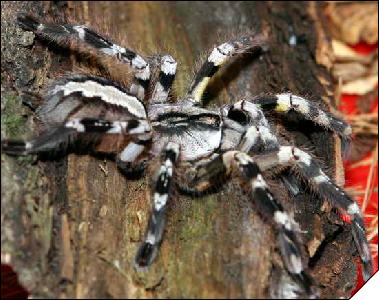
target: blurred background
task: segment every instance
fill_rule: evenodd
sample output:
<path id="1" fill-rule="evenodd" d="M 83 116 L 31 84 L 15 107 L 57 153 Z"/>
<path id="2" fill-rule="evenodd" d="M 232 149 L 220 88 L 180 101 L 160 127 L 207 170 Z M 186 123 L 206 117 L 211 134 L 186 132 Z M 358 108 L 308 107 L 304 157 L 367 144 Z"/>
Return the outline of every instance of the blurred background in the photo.
<path id="1" fill-rule="evenodd" d="M 335 59 L 332 74 L 338 82 L 338 107 L 352 125 L 354 136 L 350 151 L 345 161 L 345 187 L 353 195 L 360 205 L 365 217 L 365 222 L 376 271 L 378 270 L 378 172 L 377 168 L 378 154 L 378 6 L 377 2 L 365 2 L 344 1 L 328 3 L 325 12 L 328 18 L 333 38 L 332 43 Z M 357 287 L 354 293 L 363 285 L 361 273 L 360 273 Z"/>

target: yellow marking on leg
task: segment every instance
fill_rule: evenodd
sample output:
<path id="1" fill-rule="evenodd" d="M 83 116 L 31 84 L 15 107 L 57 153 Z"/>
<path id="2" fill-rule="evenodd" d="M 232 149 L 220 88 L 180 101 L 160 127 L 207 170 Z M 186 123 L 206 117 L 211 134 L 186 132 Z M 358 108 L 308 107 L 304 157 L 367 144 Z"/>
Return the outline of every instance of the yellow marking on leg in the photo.
<path id="1" fill-rule="evenodd" d="M 197 85 L 193 92 L 192 93 L 194 100 L 197 102 L 201 101 L 202 96 L 210 80 L 210 77 L 204 77 Z"/>
<path id="2" fill-rule="evenodd" d="M 275 111 L 280 112 L 287 112 L 290 108 L 290 106 L 286 103 L 277 103 L 276 108 L 275 106 Z"/>

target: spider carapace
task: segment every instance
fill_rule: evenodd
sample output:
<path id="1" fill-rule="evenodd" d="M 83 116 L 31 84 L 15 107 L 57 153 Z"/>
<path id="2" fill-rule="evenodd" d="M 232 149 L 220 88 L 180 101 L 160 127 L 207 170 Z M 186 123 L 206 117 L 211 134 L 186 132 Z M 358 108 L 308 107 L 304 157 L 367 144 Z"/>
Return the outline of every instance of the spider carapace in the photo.
<path id="1" fill-rule="evenodd" d="M 111 58 L 133 70 L 133 80 L 128 88 L 123 83 L 103 77 L 82 74 L 68 75 L 58 80 L 47 90 L 44 103 L 37 111 L 47 128 L 41 135 L 28 141 L 12 140 L 2 140 L 2 150 L 6 153 L 16 155 L 35 154 L 54 151 L 84 141 L 90 152 L 105 152 L 112 155 L 120 170 L 127 173 L 137 169 L 142 170 L 153 157 L 159 160 L 151 186 L 152 192 L 152 210 L 144 239 L 135 257 L 135 268 L 142 269 L 148 267 L 156 256 L 164 232 L 166 209 L 173 188 L 199 195 L 212 188 L 222 178 L 227 181 L 234 175 L 249 192 L 252 200 L 262 216 L 276 229 L 278 245 L 285 268 L 302 290 L 310 296 L 317 296 L 317 288 L 307 271 L 307 267 L 302 261 L 299 226 L 271 192 L 264 176 L 265 172 L 279 166 L 295 168 L 311 188 L 341 212 L 350 216 L 352 221 L 352 235 L 364 267 L 364 276 L 367 281 L 372 272 L 372 263 L 361 212 L 357 204 L 325 174 L 311 155 L 295 146 L 280 143 L 276 133 L 266 117 L 268 111 L 282 116 L 291 111 L 301 118 L 311 121 L 322 129 L 338 134 L 342 139 L 351 136 L 351 127 L 343 121 L 304 98 L 287 93 L 258 96 L 216 109 L 205 109 L 201 98 L 209 82 L 218 70 L 234 56 L 262 47 L 265 39 L 260 35 L 248 35 L 221 44 L 213 49 L 194 77 L 184 97 L 168 102 L 171 87 L 175 77 L 177 64 L 171 55 L 156 55 L 154 64 L 131 50 L 117 45 L 85 26 L 79 25 L 43 24 L 31 16 L 20 14 L 17 20 L 22 29 L 33 31 L 39 38 L 101 56 Z M 184 183 L 175 177 L 179 173 L 191 174 Z M 159 71 L 154 81 L 152 75 L 154 67 Z"/>

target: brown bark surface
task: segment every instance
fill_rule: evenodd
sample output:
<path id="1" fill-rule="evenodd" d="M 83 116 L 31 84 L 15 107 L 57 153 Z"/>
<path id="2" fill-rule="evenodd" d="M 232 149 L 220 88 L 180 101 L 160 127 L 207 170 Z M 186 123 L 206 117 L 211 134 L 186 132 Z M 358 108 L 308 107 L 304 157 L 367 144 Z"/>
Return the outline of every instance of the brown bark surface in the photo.
<path id="1" fill-rule="evenodd" d="M 30 160 L 13 159 L 2 154 L 2 261 L 10 261 L 33 296 L 47 297 L 102 298 L 265 298 L 275 295 L 277 283 L 287 280 L 276 245 L 274 231 L 253 208 L 248 198 L 239 192 L 237 181 L 229 184 L 219 193 L 194 199 L 176 194 L 169 209 L 167 226 L 159 257 L 147 273 L 138 273 L 133 270 L 131 262 L 144 233 L 150 207 L 149 182 L 148 175 L 137 181 L 128 181 L 118 171 L 114 163 L 87 156 L 70 154 L 67 159 L 30 164 Z M 261 93 L 289 91 L 309 98 L 329 110 L 333 105 L 333 84 L 328 69 L 331 61 L 327 30 L 323 26 L 322 9 L 316 3 L 293 2 L 78 2 L 58 7 L 54 5 L 45 8 L 45 13 L 56 17 L 75 16 L 77 22 L 88 25 L 105 23 L 119 36 L 127 38 L 128 46 L 149 55 L 157 51 L 173 53 L 179 64 L 176 87 L 178 95 L 183 95 L 197 57 L 214 44 L 225 32 L 251 30 L 267 32 L 271 49 L 260 57 L 246 56 L 225 68 L 223 74 L 214 81 L 207 98 L 211 107 L 238 101 L 242 97 Z M 349 227 L 342 227 L 336 216 L 323 201 L 303 187 L 301 194 L 291 199 L 281 184 L 275 184 L 272 190 L 288 209 L 293 212 L 304 233 L 304 258 L 309 257 L 310 273 L 320 285 L 321 296 L 327 298 L 348 297 L 355 284 L 355 268 L 352 258 L 353 250 Z M 9 4 L 2 3 L 2 21 L 12 32 L 4 32 L 18 39 L 6 41 L 8 52 L 2 53 L 2 89 L 11 99 L 2 97 L 2 126 L 4 115 L 10 118 L 19 114 L 22 108 L 17 94 L 22 88 L 37 90 L 45 84 L 46 76 L 54 77 L 54 71 L 71 68 L 67 53 L 58 61 L 56 57 L 63 52 L 46 52 L 40 42 L 19 47 L 19 36 L 26 35 L 12 24 L 16 11 L 31 11 L 40 16 L 44 16 L 42 4 L 36 1 L 33 7 L 23 3 Z M 324 163 L 326 173 L 343 184 L 338 138 L 306 122 L 299 126 L 289 120 L 278 126 L 284 137 L 292 143 L 308 149 Z M 15 86 L 10 85 L 29 71 L 33 73 L 32 79 Z M 9 130 L 10 120 L 1 136 L 16 136 Z M 40 58 L 39 64 L 31 65 L 25 57 Z M 11 53 L 23 53 L 24 59 L 13 58 Z M 23 71 L 18 73 L 15 64 L 21 64 Z M 22 136 L 31 136 L 31 129 Z M 3 59 L 9 65 L 3 67 Z M 295 38 L 296 45 L 289 43 Z M 282 125 L 288 126 L 285 132 Z"/>

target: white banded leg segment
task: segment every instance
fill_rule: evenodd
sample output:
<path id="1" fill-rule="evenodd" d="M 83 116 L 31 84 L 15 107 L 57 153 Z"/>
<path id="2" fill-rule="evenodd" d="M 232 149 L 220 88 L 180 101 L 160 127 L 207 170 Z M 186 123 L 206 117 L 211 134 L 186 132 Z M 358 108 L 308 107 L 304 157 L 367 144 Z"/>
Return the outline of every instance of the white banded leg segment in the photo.
<path id="1" fill-rule="evenodd" d="M 250 156 L 242 152 L 231 152 L 224 154 L 224 160 L 228 166 L 234 160 L 236 165 L 245 181 L 250 183 L 252 196 L 255 205 L 264 218 L 272 221 L 276 228 L 278 233 L 278 238 L 279 248 L 286 268 L 293 278 L 298 282 L 301 287 L 309 296 L 313 296 L 316 292 L 311 279 L 304 270 L 304 266 L 302 262 L 299 239 L 297 235 L 299 229 L 298 225 L 290 215 L 286 212 L 282 206 L 274 197 L 271 193 L 262 175 L 259 167 Z"/>
<path id="2" fill-rule="evenodd" d="M 310 101 L 298 96 L 294 95 L 290 93 L 286 93 L 282 94 L 274 95 L 270 96 L 260 97 L 253 101 L 263 109 L 268 110 L 272 110 L 279 113 L 286 113 L 292 110 L 298 113 L 306 119 L 307 119 L 336 133 L 344 138 L 348 138 L 352 135 L 352 130 L 351 126 L 342 120 L 336 117 L 330 113 L 325 111 L 321 109 L 316 105 Z"/>
<path id="3" fill-rule="evenodd" d="M 242 152 L 251 153 L 258 153 L 264 151 L 269 151 L 278 149 L 279 145 L 277 138 L 273 135 L 268 127 L 262 126 L 255 126 L 255 125 L 248 128 L 243 137 L 240 143 L 239 148 Z"/>
<path id="4" fill-rule="evenodd" d="M 150 68 L 148 63 L 142 57 L 131 50 L 120 46 L 99 35 L 99 34 L 83 25 L 57 24 L 43 24 L 39 22 L 34 18 L 25 14 L 19 14 L 17 19 L 18 23 L 23 29 L 32 31 L 38 36 L 44 39 L 55 42 L 62 45 L 70 45 L 73 40 L 79 41 L 85 47 L 89 47 L 95 49 L 104 54 L 115 58 L 120 62 L 128 64 L 135 71 L 135 82 L 132 86 L 131 91 L 135 95 L 142 100 L 150 80 Z M 88 49 L 82 48 L 81 52 L 88 52 Z"/>
<path id="5" fill-rule="evenodd" d="M 151 99 L 151 103 L 154 104 L 163 103 L 167 101 L 171 87 L 175 78 L 176 71 L 177 67 L 177 63 L 172 56 L 168 55 L 161 57 L 160 70 L 158 81 L 155 86 Z"/>
<path id="6" fill-rule="evenodd" d="M 150 124 L 145 120 L 135 120 L 135 119 L 127 121 L 109 121 L 100 119 L 90 118 L 84 118 L 82 119 L 74 119 L 67 121 L 64 125 L 65 128 L 69 128 L 74 130 L 80 133 L 89 133 L 93 132 L 97 133 L 118 134 L 141 135 L 150 133 L 151 129 Z"/>
<path id="7" fill-rule="evenodd" d="M 157 174 L 157 178 L 154 185 L 153 196 L 153 206 L 147 229 L 147 232 L 143 244 L 140 246 L 135 258 L 135 267 L 139 269 L 148 267 L 153 261 L 156 256 L 163 235 L 166 217 L 165 213 L 167 202 L 169 199 L 169 195 L 172 184 L 173 173 L 175 164 L 177 162 L 179 155 L 179 146 L 176 144 L 171 142 L 167 144 L 163 153 L 163 160 Z"/>
<path id="8" fill-rule="evenodd" d="M 59 127 L 53 128 L 39 136 L 29 141 L 11 140 L 2 140 L 2 150 L 6 153 L 16 155 L 24 155 L 55 150 L 65 147 L 79 139 L 88 136 L 92 139 L 87 141 L 87 143 L 94 144 L 101 138 L 102 134 L 127 134 L 133 136 L 137 143 L 145 145 L 151 140 L 151 129 L 149 123 L 144 120 L 114 121 L 110 121 L 92 118 L 84 118 L 82 119 L 73 119 L 66 122 Z"/>
<path id="9" fill-rule="evenodd" d="M 335 207 L 344 214 L 348 214 L 352 220 L 352 229 L 353 237 L 364 267 L 364 277 L 366 281 L 372 275 L 372 260 L 368 244 L 362 215 L 358 206 L 354 200 L 342 189 L 333 182 L 322 170 L 315 160 L 307 153 L 295 147 L 289 146 L 281 146 L 279 150 L 270 154 L 257 157 L 257 162 L 262 169 L 268 169 L 279 166 L 293 166 L 297 167 L 304 178 L 314 187 L 315 191 L 328 201 Z"/>
<path id="10" fill-rule="evenodd" d="M 253 36 L 245 36 L 235 40 L 224 43 L 214 48 L 204 64 L 201 67 L 190 86 L 189 90 L 187 94 L 186 99 L 192 102 L 197 105 L 201 104 L 201 100 L 205 90 L 210 80 L 214 75 L 221 67 L 223 65 L 234 56 L 237 54 L 246 52 L 251 49 L 257 47 L 261 46 L 263 41 L 260 36 L 251 37 Z"/>

